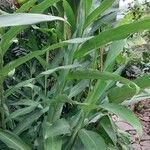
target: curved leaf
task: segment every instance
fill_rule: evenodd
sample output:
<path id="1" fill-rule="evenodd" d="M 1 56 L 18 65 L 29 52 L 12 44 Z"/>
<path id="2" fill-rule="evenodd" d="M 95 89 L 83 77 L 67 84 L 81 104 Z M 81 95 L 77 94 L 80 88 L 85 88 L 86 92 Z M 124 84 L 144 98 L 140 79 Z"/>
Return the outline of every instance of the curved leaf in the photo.
<path id="1" fill-rule="evenodd" d="M 116 28 L 105 31 L 96 36 L 82 44 L 76 52 L 75 51 L 74 57 L 77 58 L 84 56 L 87 53 L 92 50 L 97 49 L 103 45 L 109 43 L 109 42 L 118 40 L 126 38 L 128 35 L 142 30 L 146 30 L 150 29 L 150 19 L 146 19 L 141 21 L 140 21 L 129 24 L 124 25 L 117 27 Z"/>
<path id="2" fill-rule="evenodd" d="M 65 13 L 66 16 L 68 21 L 71 25 L 74 32 L 76 25 L 75 16 L 73 11 L 69 3 L 65 0 L 63 0 L 63 5 Z"/>
<path id="3" fill-rule="evenodd" d="M 22 4 L 21 8 L 20 8 L 15 12 L 19 12 L 19 13 L 29 10 L 29 8 L 31 8 L 32 6 L 31 14 L 32 13 L 40 13 L 44 12 L 44 11 L 55 3 L 61 0 L 45 0 L 43 1 L 37 5 L 34 5 L 33 8 L 32 5 L 33 4 L 29 1 L 23 5 Z M 13 38 L 15 38 L 20 32 L 26 28 L 25 26 L 21 26 L 17 27 L 12 27 L 3 35 L 2 40 L 0 44 L 0 45 L 2 48 L 3 54 L 5 54 L 5 53 L 8 49 L 12 43 L 13 42 Z"/>
<path id="4" fill-rule="evenodd" d="M 31 113 L 26 115 L 25 117 L 22 117 L 22 119 L 13 131 L 14 133 L 18 135 L 22 133 L 24 131 L 31 127 L 31 124 L 40 118 L 44 113 L 48 111 L 48 108 L 46 108 L 42 110 L 41 109 L 37 109 Z"/>
<path id="5" fill-rule="evenodd" d="M 103 139 L 98 133 L 91 131 L 83 129 L 81 129 L 78 134 L 81 140 L 84 145 L 86 150 L 108 150 L 108 149 Z"/>
<path id="6" fill-rule="evenodd" d="M 2 130 L 0 128 L 0 140 L 5 143 L 8 147 L 16 150 L 30 150 L 32 149 L 17 136 L 11 132 Z"/>
<path id="7" fill-rule="evenodd" d="M 107 72 L 109 68 L 112 64 L 112 62 L 113 64 L 115 60 L 118 55 L 122 52 L 124 47 L 126 43 L 126 40 L 120 40 L 118 41 L 112 42 L 110 50 L 107 55 L 106 60 L 104 66 L 104 70 L 107 70 Z"/>
<path id="8" fill-rule="evenodd" d="M 85 28 L 95 21 L 97 18 L 99 16 L 113 4 L 115 0 L 105 0 L 99 5 L 101 6 L 99 6 L 87 17 L 85 21 L 84 28 Z"/>
<path id="9" fill-rule="evenodd" d="M 108 116 L 103 116 L 100 120 L 100 125 L 105 131 L 109 139 L 110 138 L 113 142 L 115 145 L 117 142 L 117 136 L 115 132 L 117 131 L 114 129 L 114 124 L 112 122 L 111 118 Z"/>
<path id="10" fill-rule="evenodd" d="M 108 94 L 109 101 L 115 103 L 121 103 L 125 100 L 131 98 L 135 95 L 135 89 L 131 88 L 128 86 L 125 85 L 121 87 L 116 87 L 111 89 Z M 136 83 L 135 84 L 139 86 L 141 90 L 142 90 L 146 88 L 150 87 L 150 75 L 145 75 L 141 77 L 140 77 L 132 82 Z"/>
<path id="11" fill-rule="evenodd" d="M 55 124 L 51 124 L 47 122 L 45 125 L 43 131 L 44 129 L 44 138 L 46 139 L 50 137 L 53 137 L 58 136 L 64 134 L 70 133 L 71 131 L 70 125 L 69 124 L 66 120 L 62 118 L 63 119 L 60 119 L 55 122 L 53 123 Z"/>
<path id="12" fill-rule="evenodd" d="M 104 81 L 110 80 L 115 81 L 119 81 L 123 83 L 128 87 L 134 91 L 134 95 L 138 93 L 140 90 L 140 88 L 133 82 L 127 79 L 113 73 L 107 72 L 101 72 L 97 70 L 89 69 L 85 69 L 87 70 L 79 70 L 72 72 L 71 71 L 68 75 L 68 79 L 100 79 Z M 96 97 L 96 98 L 94 98 L 96 94 L 97 95 L 98 95 L 98 93 L 103 92 L 104 88 L 103 86 L 107 85 L 106 84 L 105 82 L 101 82 L 101 88 L 98 89 L 100 90 L 93 91 L 96 93 L 93 93 L 85 100 L 89 102 L 95 103 L 97 100 L 97 96 Z M 99 84 L 95 85 L 98 87 L 99 87 Z"/>
<path id="13" fill-rule="evenodd" d="M 31 106 L 20 109 L 17 110 L 10 114 L 9 118 L 14 119 L 21 116 L 25 116 L 27 114 L 31 112 L 36 108 L 38 104 Z"/>
<path id="14" fill-rule="evenodd" d="M 120 81 L 124 83 L 132 86 L 133 84 L 133 87 L 137 87 L 138 88 L 135 83 L 127 79 L 122 77 L 119 75 L 114 74 L 109 72 L 103 71 L 105 72 L 101 72 L 97 70 L 91 69 L 88 69 L 84 70 L 77 70 L 73 72 L 69 73 L 68 78 L 69 79 L 100 79 L 107 80 Z"/>
<path id="15" fill-rule="evenodd" d="M 3 71 L 3 75 L 6 76 L 7 76 L 10 71 L 24 63 L 38 56 L 42 55 L 48 51 L 54 50 L 61 47 L 66 46 L 71 43 L 71 44 L 73 43 L 77 43 L 75 44 L 85 42 L 87 40 L 91 38 L 92 37 L 88 37 L 86 38 L 77 38 L 69 40 L 54 44 L 48 47 L 43 49 L 44 50 L 39 50 L 32 52 L 28 54 L 13 61 L 10 62 L 12 63 L 8 63 L 5 67 L 4 65 Z"/>
<path id="16" fill-rule="evenodd" d="M 57 20 L 62 21 L 66 21 L 63 18 L 55 16 L 41 14 L 27 13 L 13 13 L 15 14 L 11 14 L 1 15 L 0 18 L 0 27 L 16 26 L 25 25 L 29 25 L 38 23 L 42 22 L 53 21 Z"/>
<path id="17" fill-rule="evenodd" d="M 131 111 L 123 106 L 115 104 L 104 104 L 99 106 L 101 107 L 99 108 L 102 108 L 110 112 L 115 114 L 121 118 L 125 121 L 126 121 L 132 125 L 137 131 L 140 137 L 141 136 L 142 136 L 143 129 L 142 131 L 142 126 L 139 120 L 132 111 Z"/>

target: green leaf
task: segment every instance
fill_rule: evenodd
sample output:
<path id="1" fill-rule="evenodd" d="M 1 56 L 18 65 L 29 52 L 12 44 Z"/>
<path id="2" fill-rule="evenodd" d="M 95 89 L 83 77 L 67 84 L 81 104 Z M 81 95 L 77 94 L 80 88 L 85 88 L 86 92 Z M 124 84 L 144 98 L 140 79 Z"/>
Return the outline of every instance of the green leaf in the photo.
<path id="1" fill-rule="evenodd" d="M 21 26 L 17 27 L 13 27 L 11 28 L 3 35 L 2 40 L 0 44 L 0 45 L 2 48 L 3 54 L 5 54 L 5 53 L 13 42 L 13 38 L 15 38 L 20 32 L 26 28 L 27 27 Z M 55 3 L 61 0 L 45 0 L 43 1 L 37 5 L 34 5 L 32 8 L 31 13 L 40 13 L 44 12 L 44 11 Z M 17 12 L 21 13 L 20 12 L 28 11 L 31 6 L 32 6 L 31 3 L 28 2 L 24 4 L 20 9 L 24 9 L 22 10 L 18 10 Z M 24 8 L 22 7 L 26 7 L 26 11 Z M 27 4 L 27 8 L 26 6 Z"/>
<path id="2" fill-rule="evenodd" d="M 104 70 L 107 70 L 112 64 L 115 60 L 118 55 L 122 52 L 124 47 L 126 43 L 126 40 L 119 40 L 121 41 L 116 41 L 111 44 L 110 51 L 108 52 L 106 60 L 104 66 Z"/>
<path id="3" fill-rule="evenodd" d="M 61 0 L 45 0 L 43 1 L 37 5 L 36 5 L 32 8 L 31 12 L 36 13 L 42 13 L 43 12 L 51 6 L 60 1 Z"/>
<path id="4" fill-rule="evenodd" d="M 56 71 L 61 70 L 71 69 L 79 67 L 81 67 L 81 65 L 77 64 L 72 64 L 74 65 L 69 65 L 57 67 L 53 69 L 50 69 L 41 73 L 35 77 L 37 78 L 47 75 L 49 75 Z"/>
<path id="5" fill-rule="evenodd" d="M 0 129 L 0 140 L 5 143 L 8 147 L 13 149 L 16 150 L 30 150 L 32 149 L 17 136 L 14 134 L 12 132 Z"/>
<path id="6" fill-rule="evenodd" d="M 43 49 L 44 50 L 39 50 L 32 52 L 28 54 L 13 61 L 12 61 L 5 66 L 4 65 L 3 71 L 3 75 L 6 76 L 7 76 L 10 71 L 16 68 L 22 64 L 25 63 L 33 58 L 37 58 L 35 57 L 42 55 L 48 51 L 51 51 L 61 47 L 66 46 L 71 43 L 71 44 L 73 43 L 77 43 L 75 44 L 85 42 L 87 40 L 92 38 L 90 37 L 86 37 L 88 38 L 77 38 L 69 40 L 54 44 L 48 47 Z"/>
<path id="7" fill-rule="evenodd" d="M 40 88 L 39 87 L 34 85 L 35 84 L 30 84 L 34 81 L 37 80 L 41 77 L 46 76 L 44 75 L 49 75 L 57 71 L 62 70 L 67 70 L 79 67 L 81 67 L 81 65 L 77 64 L 74 64 L 70 65 L 62 66 L 47 70 L 48 71 L 41 72 L 38 76 L 37 74 L 36 78 L 32 78 L 28 80 L 23 81 L 14 86 L 10 87 L 4 92 L 5 98 L 6 98 L 15 92 L 17 92 L 20 88 L 25 87 L 29 87 L 33 89 L 35 88 L 36 93 L 39 89 L 40 91 Z"/>
<path id="8" fill-rule="evenodd" d="M 42 66 L 45 71 L 48 67 L 49 69 L 49 64 L 45 61 L 47 60 L 45 60 L 39 56 L 36 57 L 36 58 Z"/>
<path id="9" fill-rule="evenodd" d="M 132 125 L 134 129 L 135 128 L 136 129 L 140 137 L 141 135 L 142 137 L 142 132 L 143 132 L 141 124 L 139 120 L 132 111 L 131 111 L 123 106 L 115 104 L 111 104 L 107 103 L 109 104 L 104 104 L 100 105 L 100 108 L 102 108 L 112 113 L 117 115 L 117 116 L 121 118 L 125 121 Z"/>
<path id="10" fill-rule="evenodd" d="M 107 82 L 104 80 L 99 79 L 96 83 L 94 87 L 88 95 L 85 101 L 88 102 L 93 103 L 91 104 L 96 103 L 100 104 L 103 100 L 102 95 L 105 95 L 107 90 L 115 84 L 115 81 L 111 80 L 113 81 L 109 81 Z M 119 71 L 122 71 L 122 67 L 118 68 L 114 73 L 112 73 L 117 75 L 121 72 Z M 135 90 L 136 92 L 136 88 L 132 88 Z"/>
<path id="11" fill-rule="evenodd" d="M 62 150 L 62 139 L 61 139 L 58 137 L 51 137 L 47 139 L 44 141 L 44 150 Z"/>
<path id="12" fill-rule="evenodd" d="M 81 81 L 77 84 L 71 88 L 70 92 L 69 97 L 70 98 L 74 97 L 80 93 L 84 90 L 85 90 L 86 86 L 87 88 L 89 84 L 89 81 L 87 80 L 83 80 Z"/>
<path id="13" fill-rule="evenodd" d="M 108 150 L 106 145 L 103 139 L 98 133 L 91 131 L 83 129 L 81 129 L 78 134 L 81 140 L 84 145 L 86 150 Z"/>
<path id="14" fill-rule="evenodd" d="M 116 58 L 123 49 L 124 48 L 125 40 L 119 40 L 121 41 L 116 41 L 112 43 L 110 47 L 110 51 L 108 52 L 106 60 L 104 66 L 104 71 L 109 71 L 110 69 L 110 65 L 112 68 L 112 65 L 114 62 Z M 101 80 L 98 80 L 91 92 L 88 95 L 88 96 L 85 101 L 88 102 L 96 103 L 97 101 L 100 102 L 101 102 L 102 98 L 100 101 L 100 99 L 102 95 L 106 90 L 107 86 L 111 83 L 105 82 L 106 81 L 99 79 Z M 134 90 L 134 94 L 136 93 Z"/>
<path id="15" fill-rule="evenodd" d="M 113 73 L 107 72 L 101 72 L 97 70 L 89 69 L 85 69 L 87 70 L 79 70 L 72 72 L 71 71 L 68 75 L 68 79 L 100 79 L 104 81 L 99 81 L 98 85 L 97 83 L 95 88 L 99 90 L 96 90 L 92 93 L 90 94 L 86 100 L 86 102 L 96 103 L 99 97 L 99 94 L 104 92 L 102 91 L 106 90 L 103 88 L 106 86 L 106 82 L 104 82 L 110 80 L 115 81 L 119 81 L 125 84 L 130 87 L 130 88 L 134 90 L 134 95 L 138 93 L 140 89 L 139 88 L 135 83 L 127 79 Z M 99 85 L 101 85 L 101 88 L 99 88 Z"/>
<path id="16" fill-rule="evenodd" d="M 113 103 L 121 103 L 126 100 L 126 99 L 131 98 L 135 95 L 135 89 L 132 88 L 128 86 L 124 85 L 123 87 L 117 87 L 110 89 L 109 93 L 108 94 L 109 101 Z"/>
<path id="17" fill-rule="evenodd" d="M 124 39 L 129 35 L 136 32 L 143 30 L 147 30 L 150 29 L 150 19 L 146 19 L 144 20 L 143 20 L 129 24 L 120 26 L 113 29 L 112 29 L 105 31 L 102 32 L 98 35 L 89 40 L 82 44 L 76 52 L 75 51 L 74 57 L 76 58 L 83 57 L 87 53 L 92 50 L 100 48 L 101 46 L 110 42 L 113 41 Z"/>
<path id="18" fill-rule="evenodd" d="M 63 5 L 65 13 L 66 16 L 68 21 L 72 27 L 73 31 L 75 31 L 76 25 L 75 16 L 73 11 L 69 3 L 65 0 L 63 0 Z"/>
<path id="19" fill-rule="evenodd" d="M 115 0 L 105 0 L 99 5 L 101 6 L 99 6 L 86 18 L 84 26 L 84 29 L 90 25 L 92 22 L 93 24 L 93 20 L 94 22 L 97 18 L 99 16 L 113 4 Z"/>
<path id="20" fill-rule="evenodd" d="M 37 1 L 38 0 L 31 0 L 29 1 L 24 4 L 18 9 L 17 8 L 16 13 L 20 13 L 28 11 L 28 10 L 34 6 Z"/>
<path id="21" fill-rule="evenodd" d="M 132 98 L 135 94 L 135 89 L 132 88 L 128 86 L 125 85 L 121 87 L 116 87 L 111 89 L 108 94 L 109 101 L 115 103 L 122 103 L 124 100 Z M 145 75 L 141 77 L 140 77 L 137 79 L 133 81 L 136 85 L 140 87 L 141 91 L 142 90 L 146 88 L 150 87 L 150 75 Z"/>
<path id="22" fill-rule="evenodd" d="M 101 72 L 97 70 L 91 69 L 88 69 L 84 70 L 77 70 L 73 72 L 70 72 L 68 76 L 68 79 L 99 79 L 106 80 L 121 81 L 123 83 L 130 85 L 136 86 L 137 88 L 136 84 L 129 80 L 120 76 L 121 75 L 117 75 L 109 72 L 103 71 L 105 72 Z"/>
<path id="23" fill-rule="evenodd" d="M 46 108 L 44 109 L 46 110 L 41 111 L 43 110 L 36 110 L 33 112 L 29 114 L 28 114 L 24 117 L 22 117 L 22 119 L 13 131 L 15 134 L 19 135 L 20 134 L 27 129 L 30 128 L 31 124 L 37 120 L 37 118 L 38 120 L 40 116 L 47 111 L 49 110 Z"/>
<path id="24" fill-rule="evenodd" d="M 150 75 L 144 75 L 140 77 L 134 81 L 136 85 L 137 84 L 140 88 L 141 86 L 141 89 L 144 89 L 150 87 Z"/>
<path id="25" fill-rule="evenodd" d="M 33 111 L 37 106 L 38 105 L 32 105 L 34 106 L 30 106 L 25 108 L 19 109 L 10 114 L 9 118 L 15 119 L 16 118 L 20 116 L 26 115 L 27 114 Z"/>
<path id="26" fill-rule="evenodd" d="M 41 14 L 27 13 L 18 13 L 14 14 L 10 14 L 4 15 L 0 15 L 0 27 L 16 26 L 25 25 L 29 25 L 38 23 L 42 22 L 53 21 L 59 20 L 60 21 L 66 21 L 63 18 L 55 16 Z"/>
<path id="27" fill-rule="evenodd" d="M 48 50 L 48 48 L 41 51 L 35 51 L 28 54 L 13 61 L 7 64 L 3 69 L 3 75 L 6 76 L 7 76 L 9 72 L 15 68 L 16 68 L 22 64 L 32 59 L 33 58 L 34 58 L 45 53 L 46 51 L 51 50 L 52 50 L 50 46 Z"/>
<path id="28" fill-rule="evenodd" d="M 35 80 L 36 79 L 32 78 L 31 79 L 23 81 L 14 86 L 9 87 L 6 91 L 5 89 L 4 95 L 5 97 L 6 98 L 19 89 L 27 85 Z"/>
<path id="29" fill-rule="evenodd" d="M 19 99 L 19 101 L 11 103 L 10 104 L 10 105 L 17 106 L 17 105 L 20 106 L 18 105 L 29 106 L 36 106 L 40 105 L 40 102 L 35 101 L 28 99 Z"/>
<path id="30" fill-rule="evenodd" d="M 69 123 L 64 119 L 60 119 L 55 122 L 53 123 L 55 124 L 51 124 L 47 122 L 45 125 L 43 131 L 44 129 L 44 138 L 46 139 L 50 137 L 55 137 L 55 136 L 67 134 L 71 132 L 71 129 Z"/>
<path id="31" fill-rule="evenodd" d="M 115 132 L 116 132 L 113 127 L 111 120 L 109 116 L 103 116 L 100 120 L 100 124 L 110 138 L 114 143 L 115 145 L 117 142 L 117 137 Z"/>
<path id="32" fill-rule="evenodd" d="M 90 32 L 91 34 L 95 32 L 97 30 L 102 26 L 105 24 L 106 25 L 108 25 L 114 23 L 117 13 L 117 9 L 115 10 L 114 10 L 110 12 L 107 13 L 100 18 L 98 19 L 92 24 Z"/>
<path id="33" fill-rule="evenodd" d="M 83 1 L 85 6 L 85 16 L 87 19 L 87 17 L 91 11 L 92 5 L 92 0 L 85 0 L 87 1 Z"/>

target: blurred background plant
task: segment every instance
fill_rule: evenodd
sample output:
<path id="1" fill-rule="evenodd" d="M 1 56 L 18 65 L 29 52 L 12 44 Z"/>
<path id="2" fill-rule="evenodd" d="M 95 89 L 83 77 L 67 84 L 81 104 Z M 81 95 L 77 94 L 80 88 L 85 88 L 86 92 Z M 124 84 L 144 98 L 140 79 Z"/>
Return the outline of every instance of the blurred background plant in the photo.
<path id="1" fill-rule="evenodd" d="M 128 78 L 135 78 L 143 74 L 148 73 L 150 72 L 150 65 L 149 61 L 150 57 L 150 50 L 149 52 L 150 46 L 150 35 L 149 31 L 145 31 L 134 35 L 133 34 L 128 43 L 129 48 L 127 52 L 130 59 L 129 63 L 124 70 L 122 75 Z M 139 20 L 146 17 L 150 17 L 150 1 L 148 0 L 140 1 L 134 0 L 133 2 L 128 4 L 128 8 L 124 14 L 126 19 L 132 21 Z"/>

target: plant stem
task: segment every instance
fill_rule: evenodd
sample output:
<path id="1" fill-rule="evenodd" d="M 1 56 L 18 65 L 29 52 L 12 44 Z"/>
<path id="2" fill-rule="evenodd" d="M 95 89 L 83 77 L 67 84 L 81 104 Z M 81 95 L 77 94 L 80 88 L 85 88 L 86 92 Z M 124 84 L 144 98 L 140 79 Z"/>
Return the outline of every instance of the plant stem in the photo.
<path id="1" fill-rule="evenodd" d="M 74 144 L 78 133 L 81 128 L 83 127 L 85 116 L 85 114 L 82 114 L 82 115 L 77 126 L 76 127 L 76 128 L 73 133 L 70 140 L 69 141 L 65 149 L 66 150 L 72 150 Z M 81 113 L 83 113 L 82 111 Z"/>
<path id="2" fill-rule="evenodd" d="M 1 47 L 1 44 L 0 47 L 0 102 L 1 112 L 1 116 L 2 128 L 6 129 L 4 128 L 6 128 L 5 121 L 5 115 L 4 108 L 5 102 L 3 94 L 3 89 L 4 91 L 3 86 L 4 79 L 3 74 L 3 55 Z"/>
<path id="3" fill-rule="evenodd" d="M 47 95 L 47 86 L 48 82 L 47 79 L 47 75 L 45 75 L 45 95 Z M 48 65 L 49 62 L 49 50 L 46 54 L 46 61 Z M 47 67 L 45 71 L 49 69 Z"/>
<path id="4" fill-rule="evenodd" d="M 103 71 L 103 60 L 104 48 L 101 48 L 100 51 L 100 71 Z"/>

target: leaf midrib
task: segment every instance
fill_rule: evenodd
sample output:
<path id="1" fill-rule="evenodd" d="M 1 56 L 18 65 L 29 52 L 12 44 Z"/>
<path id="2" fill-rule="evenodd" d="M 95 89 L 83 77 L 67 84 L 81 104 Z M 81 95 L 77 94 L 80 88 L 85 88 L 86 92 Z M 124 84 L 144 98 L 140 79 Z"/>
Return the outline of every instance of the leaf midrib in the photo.
<path id="1" fill-rule="evenodd" d="M 0 135 L 4 137 L 6 139 L 7 139 L 19 148 L 21 149 L 19 150 L 27 150 L 23 148 L 16 144 L 12 139 L 8 137 L 4 134 L 3 135 L 0 131 Z"/>

